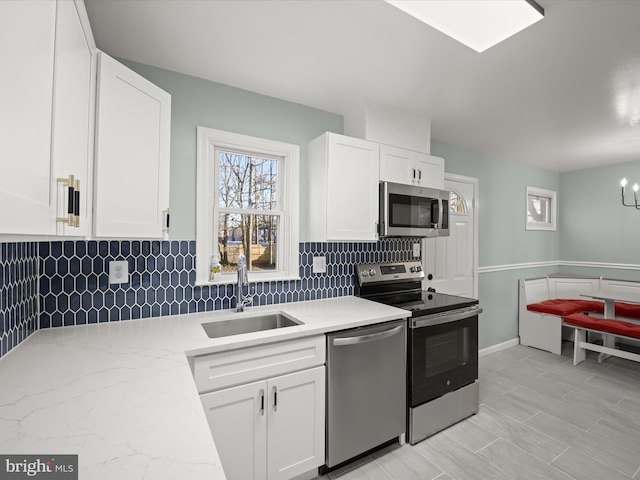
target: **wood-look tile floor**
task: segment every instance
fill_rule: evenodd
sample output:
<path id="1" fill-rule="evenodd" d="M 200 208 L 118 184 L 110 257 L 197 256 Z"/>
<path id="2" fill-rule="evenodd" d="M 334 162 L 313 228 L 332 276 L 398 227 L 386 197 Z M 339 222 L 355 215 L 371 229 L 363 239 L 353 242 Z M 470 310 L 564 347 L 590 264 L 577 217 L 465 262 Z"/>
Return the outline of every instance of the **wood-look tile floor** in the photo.
<path id="1" fill-rule="evenodd" d="M 392 479 L 397 480 L 463 480 L 512 479 L 595 480 L 640 479 L 640 363 L 612 357 L 600 364 L 595 353 L 590 352 L 586 361 L 576 367 L 572 366 L 572 343 L 565 343 L 561 356 L 520 345 L 480 358 L 479 370 L 480 386 L 480 409 L 479 413 L 415 445 L 393 445 L 324 476 L 322 480 Z"/>

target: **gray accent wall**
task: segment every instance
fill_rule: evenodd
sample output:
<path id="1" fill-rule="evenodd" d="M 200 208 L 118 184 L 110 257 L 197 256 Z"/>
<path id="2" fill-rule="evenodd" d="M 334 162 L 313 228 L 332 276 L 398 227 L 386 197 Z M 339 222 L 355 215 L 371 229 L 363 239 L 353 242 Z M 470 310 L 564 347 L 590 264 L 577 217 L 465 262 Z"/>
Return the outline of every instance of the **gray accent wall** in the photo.
<path id="1" fill-rule="evenodd" d="M 626 164 L 568 172 L 560 174 L 560 188 L 562 192 L 561 214 L 562 214 L 560 251 L 562 260 L 569 261 L 602 263 L 640 266 L 640 209 L 622 207 L 621 201 L 620 180 L 625 176 L 629 181 L 626 198 L 628 202 L 633 202 L 632 186 L 636 182 L 640 184 L 640 161 Z M 600 276 L 605 274 L 603 268 L 580 270 L 584 273 L 591 271 Z M 620 268 L 606 271 L 606 276 L 623 274 Z M 636 269 L 633 274 L 637 280 L 640 274 Z"/>
<path id="2" fill-rule="evenodd" d="M 327 131 L 338 133 L 343 133 L 343 116 L 229 86 L 182 74 L 130 61 L 119 59 L 124 64 L 172 95 L 170 194 L 171 224 L 170 238 L 176 240 L 195 240 L 196 227 L 196 126 L 203 126 L 300 145 L 301 161 L 301 176 L 300 193 L 306 192 L 306 143 Z M 301 215 L 300 222 L 301 240 L 306 226 L 306 218 Z M 302 199 L 301 212 L 305 211 Z"/>
<path id="3" fill-rule="evenodd" d="M 479 267 L 555 260 L 559 260 L 560 244 L 559 231 L 527 231 L 525 208 L 527 186 L 540 188 L 558 192 L 558 203 L 562 202 L 562 196 L 559 190 L 559 174 L 545 170 L 509 161 L 492 158 L 484 154 L 432 140 L 432 154 L 445 158 L 445 170 L 450 173 L 479 178 Z"/>
<path id="4" fill-rule="evenodd" d="M 544 262 L 558 262 L 560 258 L 560 231 L 527 231 L 525 211 L 526 187 L 530 186 L 556 191 L 559 205 L 564 197 L 559 190 L 559 174 L 541 169 L 505 160 L 498 159 L 460 147 L 432 141 L 432 154 L 445 158 L 445 170 L 450 173 L 479 178 L 478 212 L 479 216 L 479 265 L 478 284 L 479 300 L 484 312 L 480 317 L 479 348 L 486 348 L 518 337 L 518 279 L 549 275 L 558 272 L 558 266 L 526 268 L 520 264 Z M 559 212 L 559 225 L 563 221 Z"/>

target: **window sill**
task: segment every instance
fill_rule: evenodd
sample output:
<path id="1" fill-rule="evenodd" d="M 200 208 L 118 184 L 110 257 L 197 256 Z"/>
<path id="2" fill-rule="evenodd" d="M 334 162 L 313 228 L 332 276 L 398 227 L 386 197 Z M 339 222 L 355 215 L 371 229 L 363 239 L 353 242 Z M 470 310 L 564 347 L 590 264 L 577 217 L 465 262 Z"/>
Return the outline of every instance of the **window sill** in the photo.
<path id="1" fill-rule="evenodd" d="M 547 224 L 537 224 L 527 223 L 526 230 L 531 231 L 556 231 L 556 227 L 555 225 Z"/>
<path id="2" fill-rule="evenodd" d="M 283 273 L 276 275 L 266 275 L 254 276 L 249 273 L 248 278 L 248 282 L 249 284 L 265 282 L 282 281 L 296 281 L 302 278 L 298 275 L 288 275 Z M 222 275 L 221 278 L 211 281 L 196 281 L 194 286 L 205 286 L 218 285 L 235 284 L 237 281 L 236 273 Z"/>

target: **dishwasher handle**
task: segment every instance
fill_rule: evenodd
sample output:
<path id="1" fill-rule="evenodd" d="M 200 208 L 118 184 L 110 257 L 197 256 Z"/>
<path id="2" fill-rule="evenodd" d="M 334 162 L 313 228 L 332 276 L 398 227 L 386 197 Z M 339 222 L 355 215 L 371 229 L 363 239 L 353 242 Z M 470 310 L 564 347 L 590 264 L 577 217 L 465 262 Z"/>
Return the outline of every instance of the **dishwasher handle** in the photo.
<path id="1" fill-rule="evenodd" d="M 391 328 L 391 329 L 376 333 L 357 336 L 338 338 L 333 339 L 333 346 L 339 346 L 353 345 L 360 344 L 385 339 L 395 335 L 401 332 L 404 328 L 404 324 Z"/>

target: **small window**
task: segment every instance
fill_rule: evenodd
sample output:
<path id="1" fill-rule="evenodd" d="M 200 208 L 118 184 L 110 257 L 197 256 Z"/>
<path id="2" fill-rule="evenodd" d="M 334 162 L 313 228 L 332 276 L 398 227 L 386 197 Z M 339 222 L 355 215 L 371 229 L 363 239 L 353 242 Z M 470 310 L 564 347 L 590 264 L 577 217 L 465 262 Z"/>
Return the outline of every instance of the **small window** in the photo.
<path id="1" fill-rule="evenodd" d="M 450 191 L 450 204 L 449 202 L 450 213 L 458 215 L 465 215 L 467 212 L 466 208 L 466 204 L 462 196 L 458 193 L 454 191 Z"/>
<path id="2" fill-rule="evenodd" d="M 196 264 L 197 284 L 234 282 L 238 256 L 243 253 L 247 259 L 250 281 L 262 281 L 298 278 L 299 146 L 202 127 L 198 127 L 197 182 L 197 221 Z M 222 271 L 211 278 L 211 264 L 219 264 Z"/>
<path id="3" fill-rule="evenodd" d="M 532 187 L 527 187 L 526 192 L 526 230 L 547 230 L 556 231 L 556 226 L 557 209 L 556 204 L 556 192 Z"/>

